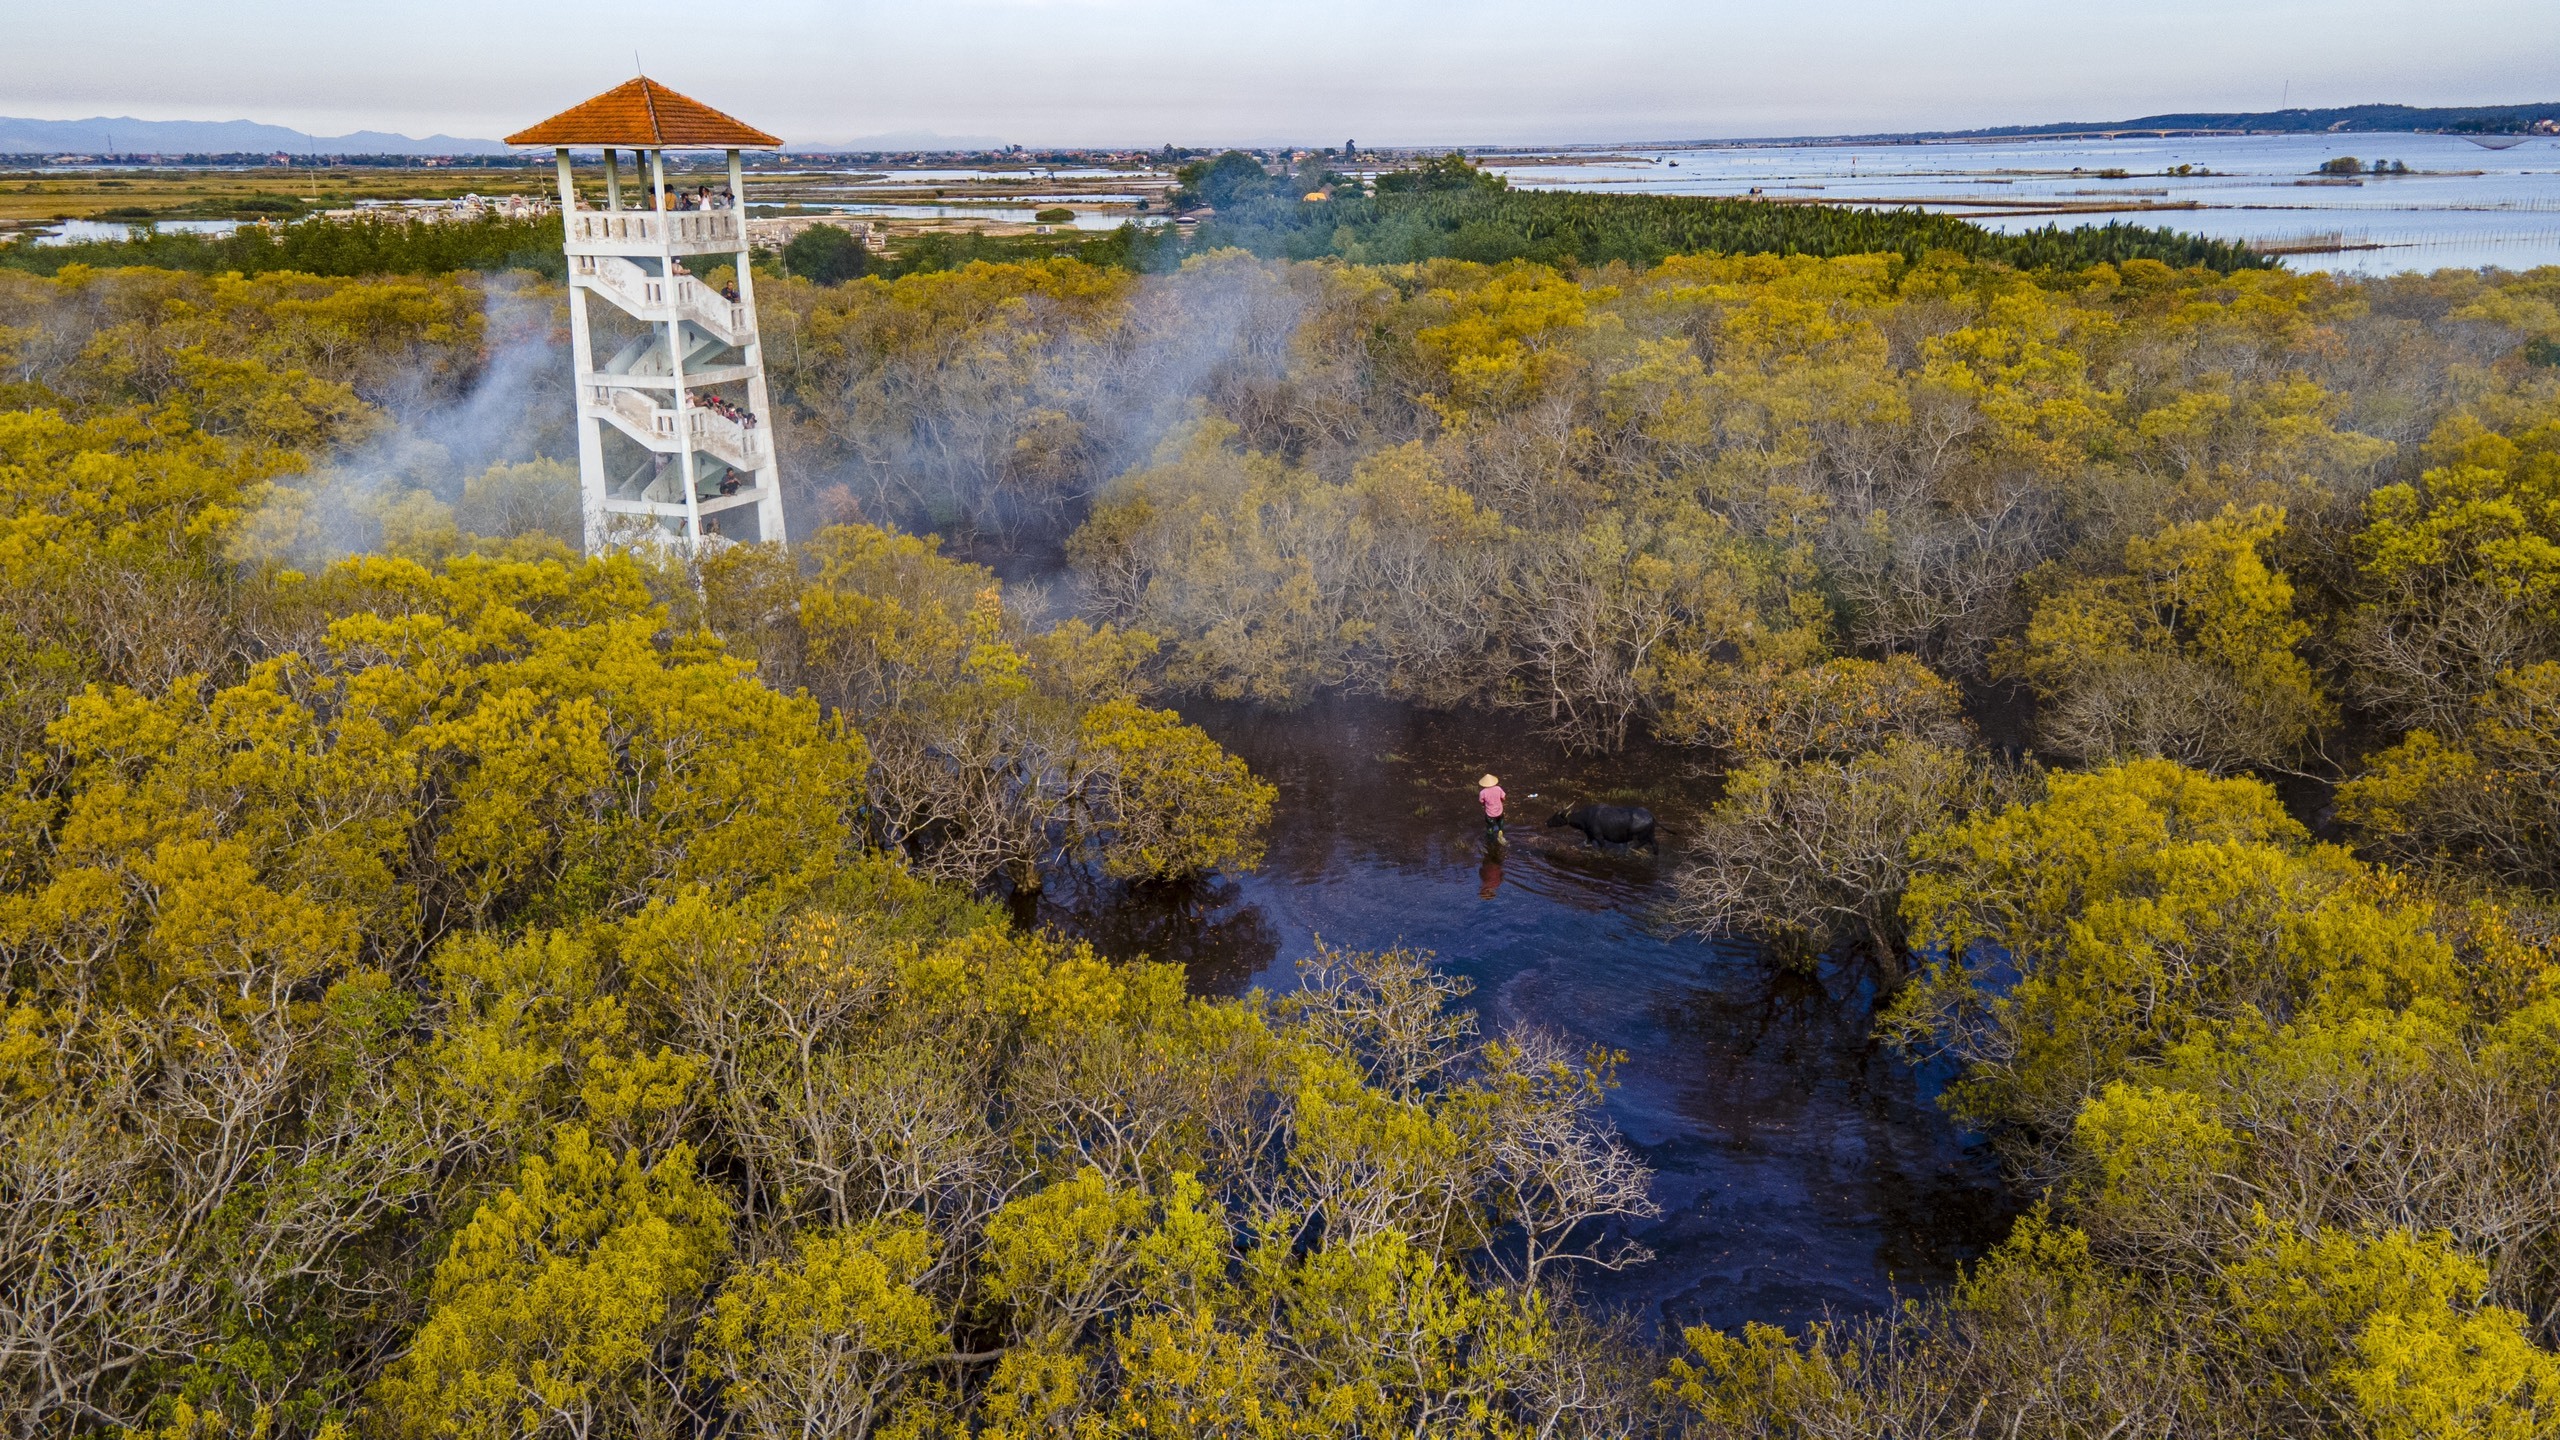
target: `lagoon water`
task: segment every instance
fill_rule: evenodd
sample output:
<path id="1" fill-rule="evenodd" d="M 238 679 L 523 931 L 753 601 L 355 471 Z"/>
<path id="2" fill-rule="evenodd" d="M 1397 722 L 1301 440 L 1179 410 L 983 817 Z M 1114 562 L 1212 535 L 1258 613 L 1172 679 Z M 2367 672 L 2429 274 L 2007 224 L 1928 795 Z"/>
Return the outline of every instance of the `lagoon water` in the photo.
<path id="1" fill-rule="evenodd" d="M 2003 1233 L 2013 1208 L 1982 1145 L 1950 1123 L 1934 1103 L 1946 1074 L 1904 1062 L 1871 1039 L 1878 978 L 1863 964 L 1798 975 L 1775 966 L 1756 946 L 1685 938 L 1655 923 L 1684 831 L 1705 797 L 1684 756 L 1638 747 L 1613 758 L 1570 757 L 1537 740 L 1523 718 L 1422 712 L 1379 702 L 1332 698 L 1291 713 L 1187 702 L 1184 712 L 1279 788 L 1269 858 L 1259 871 L 1177 891 L 1054 888 L 1024 915 L 1124 958 L 1142 954 L 1186 965 L 1197 990 L 1286 989 L 1317 940 L 1354 949 L 1413 945 L 1475 984 L 1471 1002 L 1489 1033 L 1529 1024 L 1626 1055 L 1609 1109 L 1627 1141 L 1653 1168 L 1662 1217 L 1633 1227 L 1657 1257 L 1623 1272 L 1591 1277 L 1591 1295 L 1664 1333 L 1684 1324 L 1793 1323 L 1887 1308 L 1895 1297 L 1941 1284 Z M 1540 822 L 1572 798 L 1637 799 L 1661 817 L 1664 853 L 1599 851 Z M 1490 768 L 1513 797 L 1508 843 L 1488 847 L 1472 782 Z"/>
<path id="2" fill-rule="evenodd" d="M 228 219 L 179 219 L 158 221 L 147 224 L 82 220 L 56 221 L 49 230 L 39 233 L 35 243 L 43 245 L 61 245 L 96 242 L 121 242 L 154 229 L 165 232 L 185 232 L 213 236 L 229 235 L 237 230 L 242 222 Z"/>
<path id="3" fill-rule="evenodd" d="M 2487 266 L 2520 269 L 2560 263 L 2560 137 L 2537 136 L 2495 151 L 2450 134 L 2343 133 L 2307 135 L 1886 143 L 1774 143 L 1518 156 L 1487 161 L 1522 188 L 1782 198 L 1888 208 L 1905 206 L 1955 215 L 2004 231 L 2123 220 L 2275 247 L 2291 268 L 2365 274 Z M 2412 173 L 2337 179 L 2317 174 L 2324 162 L 2343 156 L 2404 162 Z"/>
<path id="4" fill-rule="evenodd" d="M 808 201 L 795 206 L 798 214 L 823 211 L 850 216 L 947 220 L 969 218 L 1019 224 L 1035 223 L 1038 209 L 1058 204 L 1076 210 L 1075 217 L 1061 226 L 1085 231 L 1109 231 L 1131 221 L 1154 223 L 1153 217 L 1133 214 L 1128 208 L 1139 197 L 1070 195 L 1047 197 L 1027 197 L 1019 203 L 968 202 L 943 205 L 910 203 Z"/>

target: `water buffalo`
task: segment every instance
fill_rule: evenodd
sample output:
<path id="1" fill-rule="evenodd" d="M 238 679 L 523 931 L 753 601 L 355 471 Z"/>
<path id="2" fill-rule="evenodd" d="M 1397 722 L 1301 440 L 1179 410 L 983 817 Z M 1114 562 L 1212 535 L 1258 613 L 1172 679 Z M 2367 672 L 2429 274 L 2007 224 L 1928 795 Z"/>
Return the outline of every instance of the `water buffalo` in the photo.
<path id="1" fill-rule="evenodd" d="M 1557 813 L 1548 822 L 1548 828 L 1570 827 L 1581 831 L 1590 842 L 1603 845 L 1639 844 L 1653 845 L 1656 841 L 1655 818 L 1649 810 L 1639 806 L 1583 803 Z"/>

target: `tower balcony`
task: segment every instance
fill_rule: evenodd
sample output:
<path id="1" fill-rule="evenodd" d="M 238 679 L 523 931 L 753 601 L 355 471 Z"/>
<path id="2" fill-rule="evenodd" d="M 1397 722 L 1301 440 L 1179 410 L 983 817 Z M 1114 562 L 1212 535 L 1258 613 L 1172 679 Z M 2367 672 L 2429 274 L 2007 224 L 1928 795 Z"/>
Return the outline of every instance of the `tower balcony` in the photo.
<path id="1" fill-rule="evenodd" d="M 740 213 L 735 210 L 674 211 L 638 210 L 579 210 L 565 216 L 567 253 L 572 256 L 640 256 L 735 253 L 746 248 Z"/>
<path id="2" fill-rule="evenodd" d="M 769 442 L 760 427 L 749 427 L 709 409 L 691 406 L 681 411 L 657 404 L 646 391 L 624 386 L 598 385 L 589 388 L 585 409 L 609 422 L 632 440 L 655 453 L 671 454 L 690 449 L 744 473 L 759 470 L 770 462 Z"/>

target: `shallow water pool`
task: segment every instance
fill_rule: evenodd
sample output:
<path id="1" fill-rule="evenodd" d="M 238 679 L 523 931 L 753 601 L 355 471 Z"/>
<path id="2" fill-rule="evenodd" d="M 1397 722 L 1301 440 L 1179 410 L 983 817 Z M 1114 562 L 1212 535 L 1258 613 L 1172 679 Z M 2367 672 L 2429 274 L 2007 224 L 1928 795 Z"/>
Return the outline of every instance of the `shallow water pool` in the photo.
<path id="1" fill-rule="evenodd" d="M 1520 720 L 1333 699 L 1290 714 L 1192 703 L 1183 711 L 1280 789 L 1269 855 L 1261 871 L 1167 893 L 1100 885 L 1058 888 L 1039 899 L 1037 919 L 1117 955 L 1180 961 L 1203 992 L 1287 987 L 1315 939 L 1356 948 L 1420 946 L 1477 986 L 1471 1000 L 1489 1032 L 1529 1023 L 1627 1054 L 1610 1108 L 1627 1141 L 1652 1164 L 1662 1216 L 1635 1229 L 1657 1258 L 1590 1281 L 1593 1299 L 1632 1311 L 1650 1327 L 1806 1322 L 1829 1312 L 1875 1312 L 1917 1289 L 1941 1284 L 2003 1233 L 2013 1209 L 1982 1144 L 1953 1127 L 1933 1103 L 1945 1075 L 1906 1064 L 1871 1039 L 1876 980 L 1863 964 L 1792 975 L 1749 946 L 1670 935 L 1654 922 L 1685 821 L 1706 796 L 1683 756 L 1641 748 L 1613 758 L 1573 758 L 1544 743 Z M 1565 801 L 1598 796 L 1639 801 L 1662 817 L 1664 855 L 1602 852 L 1538 823 Z M 1501 775 L 1515 811 L 1507 844 L 1487 846 L 1472 782 L 1487 769 Z"/>

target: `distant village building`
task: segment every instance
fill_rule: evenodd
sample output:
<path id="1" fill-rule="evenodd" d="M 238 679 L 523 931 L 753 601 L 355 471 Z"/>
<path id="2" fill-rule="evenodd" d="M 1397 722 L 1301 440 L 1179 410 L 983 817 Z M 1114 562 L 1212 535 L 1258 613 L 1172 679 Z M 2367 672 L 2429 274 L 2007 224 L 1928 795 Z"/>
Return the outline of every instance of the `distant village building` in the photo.
<path id="1" fill-rule="evenodd" d="M 420 220 L 430 222 L 470 222 L 492 217 L 514 220 L 532 219 L 550 215 L 557 209 L 554 200 L 536 196 L 483 197 L 472 193 L 453 200 L 388 202 L 322 211 L 323 218 L 334 220 L 373 219 Z"/>
<path id="2" fill-rule="evenodd" d="M 698 550 L 708 537 L 782 542 L 785 536 L 767 385 L 755 312 L 741 151 L 780 148 L 780 139 L 641 77 L 507 138 L 507 144 L 550 146 L 555 153 L 569 275 L 579 457 L 587 550 L 653 537 Z M 724 149 L 728 164 L 726 188 L 669 186 L 664 153 L 671 149 Z M 581 208 L 570 163 L 572 146 L 603 149 L 605 209 Z M 734 283 L 718 290 L 690 270 L 686 262 L 733 267 Z M 631 154 L 633 203 L 626 206 L 622 156 Z"/>
<path id="3" fill-rule="evenodd" d="M 887 234 L 884 228 L 871 222 L 838 214 L 804 214 L 749 218 L 747 222 L 748 237 L 753 249 L 774 250 L 782 248 L 811 228 L 823 225 L 843 229 L 862 241 L 872 253 L 886 253 Z"/>

